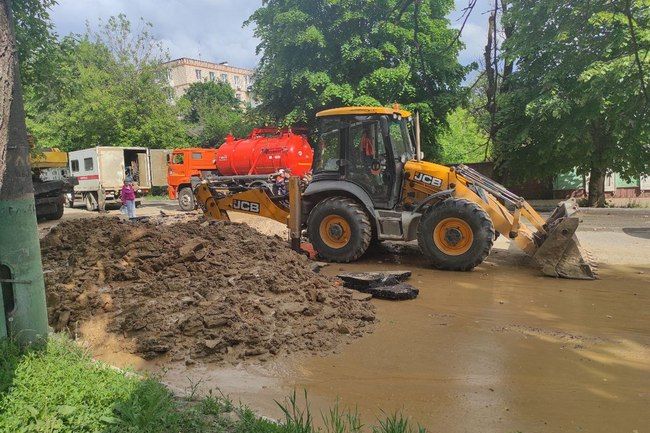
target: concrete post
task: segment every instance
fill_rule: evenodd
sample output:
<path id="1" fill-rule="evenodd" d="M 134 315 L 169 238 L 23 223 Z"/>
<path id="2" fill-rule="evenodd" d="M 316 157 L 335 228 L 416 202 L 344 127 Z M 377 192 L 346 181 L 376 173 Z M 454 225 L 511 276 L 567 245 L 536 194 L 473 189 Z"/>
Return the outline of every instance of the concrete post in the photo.
<path id="1" fill-rule="evenodd" d="M 29 161 L 29 147 L 26 130 L 24 110 L 18 70 L 18 63 L 9 0 L 0 0 L 0 285 L 2 289 L 0 293 L 3 324 L 0 328 L 12 339 L 22 344 L 30 344 L 47 336 L 48 326 L 45 293 L 30 166 Z"/>

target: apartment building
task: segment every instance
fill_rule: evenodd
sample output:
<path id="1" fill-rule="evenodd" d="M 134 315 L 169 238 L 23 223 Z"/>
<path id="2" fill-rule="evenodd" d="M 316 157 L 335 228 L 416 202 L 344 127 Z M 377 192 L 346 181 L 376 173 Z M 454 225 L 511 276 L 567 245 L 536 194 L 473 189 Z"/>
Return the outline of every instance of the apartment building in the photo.
<path id="1" fill-rule="evenodd" d="M 167 76 L 169 80 L 169 84 L 173 88 L 176 97 L 181 97 L 192 83 L 206 81 L 220 81 L 228 83 L 233 88 L 238 99 L 245 103 L 253 103 L 249 88 L 252 84 L 253 70 L 249 69 L 230 66 L 226 63 L 215 63 L 202 60 L 187 58 L 180 58 L 163 64 L 168 70 Z"/>

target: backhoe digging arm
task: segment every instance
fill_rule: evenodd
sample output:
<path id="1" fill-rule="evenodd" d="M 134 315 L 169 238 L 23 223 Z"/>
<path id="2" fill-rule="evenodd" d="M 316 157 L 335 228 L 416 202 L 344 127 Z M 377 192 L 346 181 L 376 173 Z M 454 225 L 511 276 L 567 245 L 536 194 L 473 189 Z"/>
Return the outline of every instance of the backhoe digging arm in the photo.
<path id="1" fill-rule="evenodd" d="M 217 191 L 213 192 L 207 182 L 202 182 L 195 188 L 194 192 L 196 200 L 206 216 L 212 219 L 229 221 L 228 211 L 233 211 L 256 215 L 263 217 L 272 219 L 283 224 L 288 224 L 289 214 L 289 210 L 278 204 L 271 199 L 265 190 L 261 188 L 257 188 L 235 193 L 221 193 Z"/>

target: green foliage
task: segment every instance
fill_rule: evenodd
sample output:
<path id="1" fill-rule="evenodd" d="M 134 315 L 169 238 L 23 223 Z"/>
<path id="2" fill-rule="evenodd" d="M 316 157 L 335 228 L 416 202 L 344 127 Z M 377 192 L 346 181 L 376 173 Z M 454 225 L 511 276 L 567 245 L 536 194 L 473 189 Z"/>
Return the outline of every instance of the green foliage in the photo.
<path id="1" fill-rule="evenodd" d="M 51 60 L 53 52 L 56 48 L 56 36 L 53 32 L 53 27 L 49 15 L 49 9 L 57 3 L 55 0 L 13 0 L 11 5 L 20 66 L 21 82 L 34 84 L 45 81 L 46 77 L 54 72 L 54 65 Z"/>
<path id="2" fill-rule="evenodd" d="M 448 164 L 467 163 L 480 162 L 486 160 L 487 135 L 481 130 L 475 119 L 467 109 L 460 107 L 447 115 L 447 119 L 448 128 L 442 130 L 438 137 L 441 149 L 441 163 Z"/>
<path id="3" fill-rule="evenodd" d="M 136 380 L 129 379 L 122 374 L 105 366 L 93 365 L 89 357 L 71 342 L 60 338 L 52 338 L 43 351 L 32 351 L 22 355 L 14 348 L 6 352 L 8 346 L 4 346 L 2 356 L 3 368 L 10 365 L 13 369 L 12 377 L 2 374 L 0 388 L 6 391 L 0 395 L 0 431 L 22 432 L 35 431 L 87 432 L 100 430 L 116 420 L 111 407 L 115 401 L 127 401 L 130 393 L 134 391 L 138 384 Z"/>
<path id="4" fill-rule="evenodd" d="M 378 425 L 365 430 L 356 412 L 340 411 L 338 404 L 323 415 L 324 431 L 315 427 L 306 394 L 303 409 L 294 392 L 283 404 L 278 403 L 284 415 L 283 421 L 275 422 L 261 418 L 247 407 L 235 408 L 230 400 L 221 395 L 211 393 L 199 400 L 175 398 L 164 386 L 153 380 L 122 372 L 95 361 L 72 341 L 62 335 L 52 335 L 43 348 L 22 352 L 14 345 L 0 340 L 0 431 L 23 433 L 79 433 L 90 432 L 123 433 L 283 433 L 360 433 L 364 431 L 377 433 L 425 433 L 421 427 L 414 431 L 411 423 L 401 415 L 395 414 L 380 420 Z"/>
<path id="5" fill-rule="evenodd" d="M 448 0 L 426 0 L 417 2 L 394 0 L 365 1 L 351 0 L 280 1 L 270 0 L 256 11 L 247 23 L 255 26 L 255 34 L 261 40 L 258 51 L 262 56 L 253 90 L 261 101 L 259 110 L 283 124 L 312 123 L 316 112 L 322 109 L 346 105 L 389 105 L 395 102 L 404 103 L 407 108 L 420 110 L 423 127 L 423 148 L 429 158 L 437 153 L 435 137 L 448 112 L 456 105 L 461 81 L 468 69 L 458 64 L 457 55 L 462 45 L 455 40 L 456 30 L 450 28 L 446 16 L 455 2 Z"/>
<path id="6" fill-rule="evenodd" d="M 207 81 L 191 84 L 186 93 L 179 102 L 179 106 L 184 114 L 184 119 L 191 125 L 190 132 L 195 138 L 198 144 L 209 147 L 213 147 L 221 145 L 229 133 L 237 137 L 247 136 L 255 124 L 252 113 L 243 109 L 241 101 L 236 98 L 234 90 L 228 83 Z"/>
<path id="7" fill-rule="evenodd" d="M 501 96 L 501 131 L 497 153 L 499 161 L 510 173 L 521 178 L 565 172 L 577 167 L 579 173 L 591 172 L 592 178 L 603 177 L 608 169 L 631 176 L 649 172 L 650 158 L 650 129 L 648 100 L 643 91 L 650 79 L 650 8 L 647 0 L 636 0 L 613 2 L 606 0 L 585 1 L 579 0 L 512 0 L 510 8 L 504 19 L 513 30 L 504 47 L 506 56 L 518 63 L 507 84 L 509 91 Z M 639 54 L 640 66 L 635 54 Z"/>
<path id="8" fill-rule="evenodd" d="M 234 90 L 229 84 L 219 81 L 206 81 L 191 84 L 182 98 L 187 101 L 189 105 L 187 114 L 185 115 L 185 119 L 190 122 L 198 122 L 200 117 L 199 112 L 209 107 L 220 106 L 233 110 L 237 110 L 241 111 L 241 102 L 236 98 Z"/>
<path id="9" fill-rule="evenodd" d="M 43 82 L 26 82 L 26 97 L 27 125 L 40 147 L 57 147 L 68 151 L 101 145 L 110 146 L 143 146 L 153 148 L 167 148 L 182 145 L 186 140 L 185 127 L 179 119 L 177 108 L 170 103 L 171 90 L 164 86 L 159 64 L 165 58 L 161 46 L 151 37 L 149 24 L 144 23 L 138 33 L 131 32 L 131 24 L 123 15 L 109 19 L 96 34 L 89 31 L 83 36 L 69 36 L 62 39 L 48 55 L 48 60 L 56 65 L 52 72 Z"/>

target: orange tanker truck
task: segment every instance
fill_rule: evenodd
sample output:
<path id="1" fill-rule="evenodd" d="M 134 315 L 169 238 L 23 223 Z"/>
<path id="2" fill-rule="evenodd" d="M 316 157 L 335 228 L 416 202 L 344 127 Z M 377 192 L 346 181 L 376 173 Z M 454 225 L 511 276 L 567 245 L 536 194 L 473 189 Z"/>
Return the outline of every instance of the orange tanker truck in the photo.
<path id="1" fill-rule="evenodd" d="M 219 148 L 195 148 L 175 149 L 169 157 L 168 172 L 168 194 L 171 199 L 178 199 L 181 209 L 187 211 L 195 209 L 196 204 L 192 187 L 192 179 L 209 179 L 228 188 L 239 185 L 247 187 L 272 187 L 269 177 L 282 171 L 301 178 L 311 171 L 314 152 L 306 137 L 307 131 L 302 129 L 256 128 L 247 138 L 237 139 L 229 135 Z"/>

